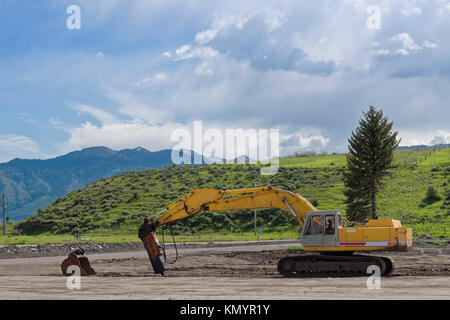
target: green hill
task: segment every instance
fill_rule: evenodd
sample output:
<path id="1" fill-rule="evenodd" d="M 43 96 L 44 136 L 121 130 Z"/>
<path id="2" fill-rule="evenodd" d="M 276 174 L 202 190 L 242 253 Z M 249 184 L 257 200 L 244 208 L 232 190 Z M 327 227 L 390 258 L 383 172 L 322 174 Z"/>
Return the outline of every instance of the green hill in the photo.
<path id="1" fill-rule="evenodd" d="M 191 189 L 202 188 L 232 189 L 269 184 L 288 184 L 320 209 L 341 209 L 345 214 L 342 174 L 345 163 L 345 154 L 291 157 L 281 159 L 279 173 L 273 176 L 263 176 L 259 174 L 259 165 L 228 165 L 169 166 L 162 169 L 128 172 L 98 181 L 55 200 L 48 206 L 15 226 L 16 230 L 24 234 L 51 233 L 71 233 L 77 230 L 84 232 L 108 232 L 135 233 L 143 218 L 158 212 L 168 204 L 187 194 Z M 450 237 L 450 148 L 436 149 L 396 150 L 395 162 L 397 166 L 391 177 L 386 178 L 384 186 L 378 197 L 379 216 L 400 219 L 402 223 L 413 228 L 415 235 L 425 233 L 435 236 Z M 253 228 L 252 211 L 244 210 L 239 212 L 207 213 L 184 220 L 176 225 L 176 230 L 185 234 L 190 234 L 213 231 L 218 232 L 227 232 L 232 228 L 236 231 L 247 231 Z M 266 231 L 293 229 L 297 227 L 293 219 L 285 212 L 274 209 L 258 209 L 258 223 Z M 430 186 L 434 188 L 441 199 L 426 199 L 427 190 Z"/>

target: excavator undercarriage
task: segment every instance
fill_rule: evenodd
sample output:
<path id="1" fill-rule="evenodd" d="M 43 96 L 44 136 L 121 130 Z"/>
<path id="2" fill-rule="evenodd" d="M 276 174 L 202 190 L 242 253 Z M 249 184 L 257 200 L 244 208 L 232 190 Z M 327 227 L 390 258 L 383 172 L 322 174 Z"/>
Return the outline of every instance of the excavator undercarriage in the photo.
<path id="1" fill-rule="evenodd" d="M 368 267 L 375 265 L 379 267 L 380 271 L 380 275 L 384 276 L 389 274 L 393 268 L 392 262 L 389 258 L 383 257 L 363 255 L 334 255 L 322 254 L 320 255 L 310 255 L 286 257 L 281 259 L 278 263 L 278 270 L 281 275 L 288 277 L 328 277 L 367 276 Z"/>

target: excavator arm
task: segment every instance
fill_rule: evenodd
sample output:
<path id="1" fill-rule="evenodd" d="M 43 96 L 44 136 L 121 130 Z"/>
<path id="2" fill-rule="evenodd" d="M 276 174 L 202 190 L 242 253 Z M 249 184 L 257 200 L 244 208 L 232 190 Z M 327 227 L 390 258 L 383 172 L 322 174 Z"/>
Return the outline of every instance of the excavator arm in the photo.
<path id="1" fill-rule="evenodd" d="M 217 212 L 221 211 L 251 209 L 262 208 L 276 208 L 285 210 L 291 212 L 295 220 L 302 226 L 306 217 L 307 211 L 314 211 L 318 210 L 305 199 L 294 192 L 284 190 L 271 186 L 263 186 L 265 187 L 229 190 L 224 191 L 215 189 L 196 189 L 181 199 L 167 206 L 163 211 L 151 219 L 155 226 L 169 225 L 175 223 L 180 220 L 202 212 L 211 211 Z"/>
<path id="2" fill-rule="evenodd" d="M 291 213 L 300 226 L 303 226 L 308 211 L 316 211 L 317 209 L 305 199 L 296 193 L 271 186 L 230 190 L 204 189 L 197 189 L 192 191 L 184 197 L 169 205 L 164 209 L 148 219 L 144 219 L 144 223 L 139 230 L 139 235 L 147 251 L 155 273 L 161 273 L 163 276 L 166 269 L 165 262 L 161 253 L 161 247 L 158 242 L 155 231 L 157 227 L 173 224 L 181 220 L 197 214 L 212 211 L 216 212 L 221 211 L 250 209 L 263 208 L 276 208 L 285 210 Z"/>

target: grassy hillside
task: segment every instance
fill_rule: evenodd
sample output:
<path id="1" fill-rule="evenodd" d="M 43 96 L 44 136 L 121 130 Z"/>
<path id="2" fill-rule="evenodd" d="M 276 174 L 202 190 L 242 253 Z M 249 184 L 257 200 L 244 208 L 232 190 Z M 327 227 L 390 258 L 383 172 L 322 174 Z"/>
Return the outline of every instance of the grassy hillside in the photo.
<path id="1" fill-rule="evenodd" d="M 313 168 L 336 167 L 340 167 L 345 166 L 346 162 L 346 154 L 332 154 L 330 155 L 307 155 L 295 157 L 289 157 L 280 159 L 280 165 L 283 167 L 292 167 Z"/>
<path id="2" fill-rule="evenodd" d="M 55 200 L 52 204 L 16 226 L 16 230 L 25 234 L 46 232 L 55 234 L 62 233 L 71 233 L 77 230 L 89 233 L 104 233 L 135 234 L 143 218 L 152 215 L 195 188 L 210 188 L 227 189 L 249 187 L 268 184 L 289 184 L 300 194 L 316 204 L 318 209 L 340 209 L 345 213 L 342 176 L 345 163 L 345 154 L 319 156 L 281 158 L 279 173 L 273 176 L 261 176 L 257 165 L 209 165 L 179 167 L 171 166 L 159 169 L 123 173 L 107 179 L 103 179 Z M 392 176 L 387 178 L 384 186 L 378 197 L 379 216 L 399 219 L 405 224 L 413 228 L 415 235 L 425 233 L 435 236 L 450 237 L 450 148 L 437 150 L 427 149 L 396 151 L 395 163 L 397 167 Z M 183 221 L 176 226 L 176 231 L 186 235 L 193 235 L 206 232 L 228 233 L 233 227 L 233 232 L 247 232 L 253 229 L 253 214 L 249 209 L 237 212 L 213 213 L 203 214 Z M 258 222 L 265 232 L 293 230 L 298 229 L 290 215 L 283 211 L 272 209 L 258 209 Z M 441 199 L 437 200 L 426 199 L 427 190 L 430 186 L 434 187 Z"/>

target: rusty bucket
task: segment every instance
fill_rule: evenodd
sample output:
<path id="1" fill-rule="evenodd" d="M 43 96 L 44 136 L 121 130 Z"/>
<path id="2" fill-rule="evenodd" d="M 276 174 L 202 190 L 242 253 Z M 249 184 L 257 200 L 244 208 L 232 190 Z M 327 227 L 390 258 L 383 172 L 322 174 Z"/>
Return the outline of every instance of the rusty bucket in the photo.
<path id="1" fill-rule="evenodd" d="M 82 249 L 77 249 L 69 254 L 67 258 L 61 263 L 61 267 L 62 273 L 66 276 L 70 276 L 74 274 L 74 271 L 70 272 L 67 270 L 71 266 L 77 266 L 80 270 L 80 275 L 85 276 L 94 275 L 95 271 L 90 265 L 88 258 L 84 256 L 85 251 Z"/>

